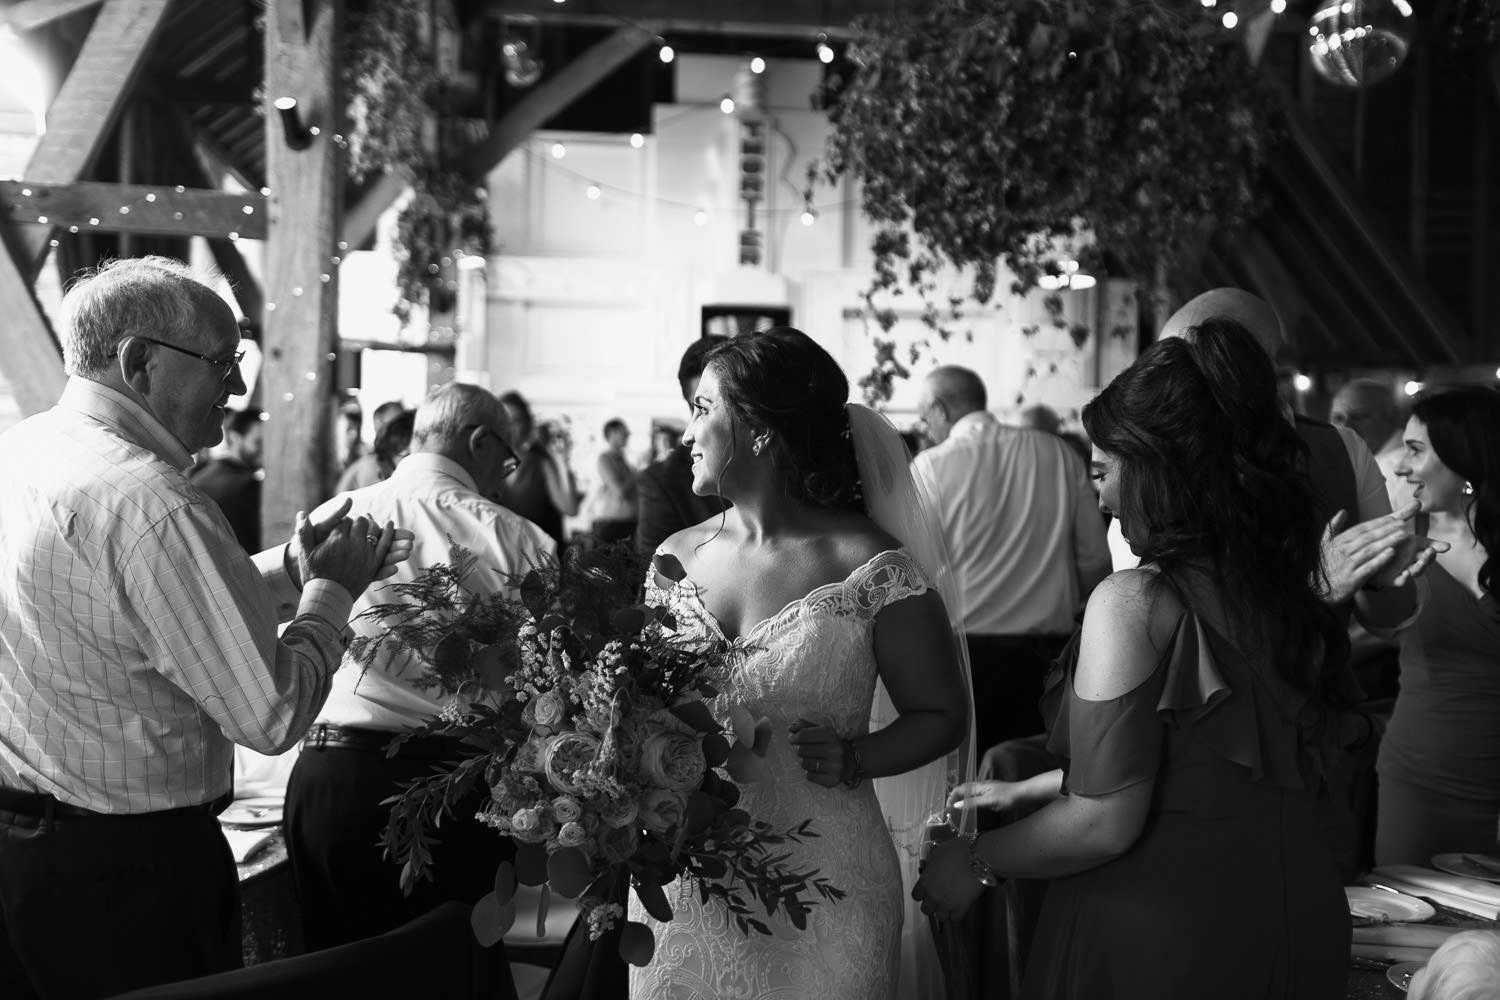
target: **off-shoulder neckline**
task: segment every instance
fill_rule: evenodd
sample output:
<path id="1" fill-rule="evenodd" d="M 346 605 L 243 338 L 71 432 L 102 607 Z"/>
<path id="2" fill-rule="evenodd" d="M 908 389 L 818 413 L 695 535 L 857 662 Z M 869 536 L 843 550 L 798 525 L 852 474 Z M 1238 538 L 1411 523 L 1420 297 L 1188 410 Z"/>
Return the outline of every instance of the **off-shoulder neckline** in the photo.
<path id="1" fill-rule="evenodd" d="M 753 636 L 790 616 L 792 612 L 803 608 L 825 594 L 842 592 L 885 556 L 904 556 L 911 561 L 911 555 L 902 547 L 879 551 L 849 572 L 843 579 L 820 585 L 801 597 L 791 600 L 775 613 L 754 623 L 734 638 L 728 636 L 720 621 L 703 600 L 701 586 L 686 576 L 674 582 L 665 592 L 680 589 L 691 597 L 701 611 L 704 619 L 720 640 L 733 644 L 744 644 Z M 662 590 L 653 580 L 657 572 L 652 569 L 653 585 Z"/>

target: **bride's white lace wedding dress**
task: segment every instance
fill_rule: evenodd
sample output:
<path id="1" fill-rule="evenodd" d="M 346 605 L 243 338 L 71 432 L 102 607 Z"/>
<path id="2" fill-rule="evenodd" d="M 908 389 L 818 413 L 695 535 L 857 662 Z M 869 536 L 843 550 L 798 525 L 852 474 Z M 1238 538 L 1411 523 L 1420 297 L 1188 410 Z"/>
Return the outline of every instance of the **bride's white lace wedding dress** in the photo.
<path id="1" fill-rule="evenodd" d="M 789 828 L 809 818 L 818 837 L 790 846 L 793 868 L 814 868 L 847 893 L 844 900 L 813 905 L 805 932 L 779 918 L 775 935 L 741 934 L 723 907 L 711 900 L 705 907 L 691 884 L 673 885 L 666 890 L 676 916 L 668 924 L 653 921 L 631 894 L 630 917 L 650 925 L 657 941 L 652 963 L 630 971 L 631 1000 L 889 1000 L 894 996 L 904 907 L 901 868 L 887 823 L 869 780 L 855 788 L 826 789 L 807 780 L 787 736 L 787 726 L 801 716 L 831 725 L 847 739 L 868 732 L 877 674 L 873 647 L 874 617 L 885 605 L 929 590 L 928 578 L 905 551 L 880 552 L 841 582 L 820 587 L 734 640 L 735 651 L 712 708 L 727 726 L 726 698 L 771 721 L 774 729 L 767 757 L 772 777 L 742 787 L 741 808 L 776 828 Z M 649 573 L 646 602 L 670 608 L 683 634 L 725 639 L 690 579 L 663 590 Z"/>

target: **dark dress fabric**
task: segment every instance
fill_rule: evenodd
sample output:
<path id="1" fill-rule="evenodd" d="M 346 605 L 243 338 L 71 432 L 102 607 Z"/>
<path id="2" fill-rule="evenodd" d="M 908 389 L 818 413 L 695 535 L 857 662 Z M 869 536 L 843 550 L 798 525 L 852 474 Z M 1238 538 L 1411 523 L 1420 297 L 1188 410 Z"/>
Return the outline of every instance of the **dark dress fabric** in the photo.
<path id="1" fill-rule="evenodd" d="M 1435 854 L 1450 852 L 1494 853 L 1500 821 L 1500 606 L 1490 594 L 1478 599 L 1435 561 L 1425 573 L 1428 592 L 1418 620 L 1401 635 L 1400 690 L 1378 757 L 1379 792 L 1376 863 L 1427 865 Z"/>
<path id="2" fill-rule="evenodd" d="M 261 485 L 254 468 L 232 457 L 223 457 L 210 460 L 194 468 L 189 474 L 190 482 L 218 504 L 241 546 L 250 554 L 261 551 L 260 530 Z"/>
<path id="3" fill-rule="evenodd" d="M 533 442 L 519 452 L 520 463 L 515 472 L 504 480 L 495 498 L 498 503 L 534 523 L 561 545 L 563 541 L 563 514 L 552 502 L 546 484 L 546 465 L 555 461 L 543 446 Z"/>
<path id="4" fill-rule="evenodd" d="M 638 504 L 638 518 L 635 529 L 635 543 L 638 552 L 649 559 L 668 537 L 680 530 L 700 523 L 723 512 L 730 505 L 722 497 L 700 496 L 693 492 L 690 450 L 680 445 L 667 455 L 640 472 L 637 478 Z"/>
<path id="5" fill-rule="evenodd" d="M 1274 677 L 1269 663 L 1245 657 L 1192 613 L 1184 613 L 1156 671 L 1141 685 L 1114 700 L 1092 702 L 1073 694 L 1079 642 L 1075 638 L 1049 676 L 1043 707 L 1049 726 L 1048 750 L 1065 759 L 1065 793 L 1102 795 L 1155 779 L 1150 811 L 1141 835 L 1123 856 L 1091 870 L 1055 880 L 1049 886 L 1025 975 L 1024 999 L 1108 1000 L 1115 997 L 1333 1000 L 1344 997 L 1350 940 L 1346 902 L 1316 804 L 1317 775 L 1327 754 L 1302 736 L 1316 717 L 1306 697 Z"/>

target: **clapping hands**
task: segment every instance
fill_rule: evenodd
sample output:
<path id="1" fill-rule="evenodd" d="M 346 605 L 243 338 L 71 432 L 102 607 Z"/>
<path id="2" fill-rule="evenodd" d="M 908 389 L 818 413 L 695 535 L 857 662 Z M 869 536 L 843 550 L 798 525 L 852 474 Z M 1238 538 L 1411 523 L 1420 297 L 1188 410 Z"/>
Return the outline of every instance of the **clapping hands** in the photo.
<path id="1" fill-rule="evenodd" d="M 1347 519 L 1347 513 L 1341 510 L 1331 519 L 1324 534 L 1322 548 L 1328 583 L 1326 601 L 1333 605 L 1349 600 L 1362 587 L 1383 574 L 1389 577 L 1381 584 L 1399 587 L 1420 575 L 1438 554 L 1449 549 L 1448 543 L 1424 538 L 1411 534 L 1408 523 L 1420 509 L 1420 502 L 1413 500 L 1390 514 L 1340 530 Z"/>
<path id="2" fill-rule="evenodd" d="M 299 582 L 321 578 L 340 584 L 352 595 L 358 597 L 372 582 L 394 575 L 399 564 L 409 558 L 414 544 L 414 536 L 409 530 L 396 528 L 390 521 L 381 527 L 366 517 L 347 518 L 352 502 L 346 499 L 323 518 L 315 522 L 299 511 L 289 551 L 299 571 Z"/>

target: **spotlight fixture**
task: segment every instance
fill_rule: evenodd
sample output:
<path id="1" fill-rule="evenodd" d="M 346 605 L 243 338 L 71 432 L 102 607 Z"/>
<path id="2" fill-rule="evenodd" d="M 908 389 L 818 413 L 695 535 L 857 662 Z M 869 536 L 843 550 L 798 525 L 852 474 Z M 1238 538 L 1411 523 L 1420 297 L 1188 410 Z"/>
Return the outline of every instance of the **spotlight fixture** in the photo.
<path id="1" fill-rule="evenodd" d="M 818 59 L 824 64 L 830 64 L 834 58 L 834 52 L 832 48 L 828 43 L 826 33 L 819 33 L 816 48 L 816 54 Z"/>
<path id="2" fill-rule="evenodd" d="M 303 123 L 299 112 L 297 99 L 292 97 L 280 97 L 272 103 L 280 117 L 283 127 L 286 145 L 295 152 L 305 149 L 312 143 L 313 134 Z"/>
<path id="3" fill-rule="evenodd" d="M 665 64 L 671 63 L 674 59 L 676 53 L 672 46 L 663 43 L 658 53 L 660 61 Z"/>
<path id="4" fill-rule="evenodd" d="M 629 139 L 629 143 L 632 148 L 639 149 L 644 146 L 644 137 L 641 133 L 635 132 L 637 133 L 632 133 Z"/>

